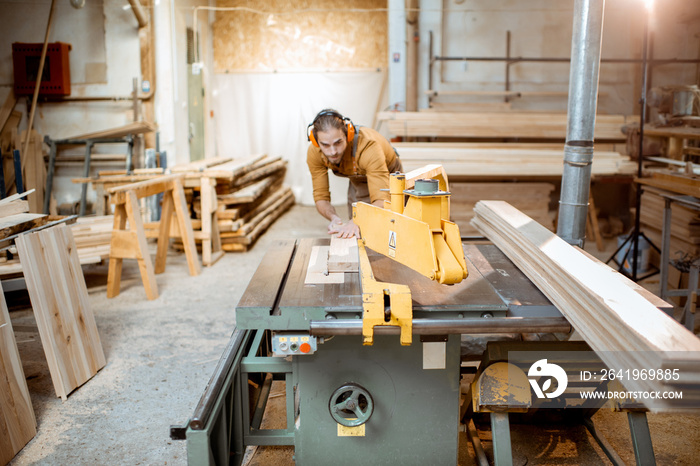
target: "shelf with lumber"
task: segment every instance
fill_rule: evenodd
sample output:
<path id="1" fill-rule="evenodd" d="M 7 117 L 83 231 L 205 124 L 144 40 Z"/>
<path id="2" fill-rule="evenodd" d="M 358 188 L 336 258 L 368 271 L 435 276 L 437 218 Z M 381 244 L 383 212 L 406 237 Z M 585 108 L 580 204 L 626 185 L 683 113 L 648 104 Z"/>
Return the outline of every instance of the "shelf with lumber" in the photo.
<path id="1" fill-rule="evenodd" d="M 481 113 L 441 112 L 392 112 L 378 112 L 378 120 L 386 122 L 389 132 L 395 136 L 408 137 L 443 137 L 485 139 L 492 138 L 505 138 L 510 139 L 521 138 L 565 140 L 568 117 L 566 113 L 512 112 Z M 626 136 L 621 132 L 627 118 L 622 115 L 596 115 L 595 140 L 624 141 Z"/>
<path id="2" fill-rule="evenodd" d="M 409 171 L 425 164 L 441 163 L 450 177 L 466 177 L 477 178 L 481 177 L 504 178 L 531 177 L 561 177 L 563 169 L 563 146 L 559 149 L 548 143 L 531 145 L 523 144 L 486 144 L 400 143 L 395 145 L 399 154 L 404 170 Z M 614 151 L 595 150 L 591 171 L 592 175 L 633 175 L 636 171 L 636 164 L 626 156 Z"/>

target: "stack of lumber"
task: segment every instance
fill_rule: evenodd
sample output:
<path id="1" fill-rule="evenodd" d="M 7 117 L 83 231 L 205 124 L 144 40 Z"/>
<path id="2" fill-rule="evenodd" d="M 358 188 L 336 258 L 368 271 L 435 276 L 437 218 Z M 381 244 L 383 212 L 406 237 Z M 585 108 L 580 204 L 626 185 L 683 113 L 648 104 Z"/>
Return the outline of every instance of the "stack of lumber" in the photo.
<path id="1" fill-rule="evenodd" d="M 43 208 L 44 196 L 46 181 L 46 168 L 43 151 L 43 138 L 35 129 L 29 133 L 30 141 L 28 147 L 28 153 L 23 153 L 27 135 L 26 131 L 18 132 L 19 125 L 22 118 L 22 113 L 14 110 L 16 99 L 13 92 L 10 92 L 0 109 L 0 152 L 2 156 L 1 160 L 5 185 L 5 191 L 7 195 L 17 193 L 15 170 L 13 159 L 13 150 L 20 150 L 20 155 L 23 187 L 25 191 L 34 190 L 28 198 L 31 212 L 41 212 Z"/>
<path id="2" fill-rule="evenodd" d="M 232 221 L 234 225 L 230 231 L 222 231 L 221 236 L 222 248 L 227 251 L 245 251 L 249 249 L 263 232 L 280 216 L 294 204 L 295 198 L 289 186 L 284 185 L 277 187 L 272 187 L 267 189 L 253 201 L 238 206 L 238 217 Z"/>
<path id="3" fill-rule="evenodd" d="M 19 194 L 14 194 L 5 198 L 0 200 L 0 247 L 4 247 L 10 245 L 13 237 L 19 233 L 46 224 L 49 220 L 49 216 L 42 214 L 30 213 L 30 209 L 29 202 L 23 199 L 32 192 L 26 192 Z"/>
<path id="4" fill-rule="evenodd" d="M 466 178 L 543 177 L 558 177 L 562 175 L 564 154 L 563 149 L 557 149 L 548 145 L 540 145 L 528 146 L 521 144 L 468 145 L 443 143 L 402 143 L 394 145 L 399 154 L 404 170 L 408 171 L 427 164 L 437 163 L 442 164 L 451 179 L 455 177 Z M 633 174 L 636 170 L 636 165 L 629 158 L 614 151 L 595 151 L 593 159 L 592 175 Z"/>
<path id="5" fill-rule="evenodd" d="M 27 192 L 20 194 L 15 194 L 4 199 L 0 200 L 0 247 L 4 248 L 12 245 L 13 240 L 20 234 L 29 230 L 54 224 L 75 222 L 71 227 L 75 238 L 80 264 L 97 263 L 108 257 L 113 220 L 113 216 L 93 217 L 84 217 L 79 219 L 33 213 L 29 212 L 29 202 L 22 199 L 32 192 Z M 6 276 L 22 273 L 22 267 L 20 261 L 15 257 L 8 260 L 4 257 L 0 265 L 0 276 Z"/>
<path id="6" fill-rule="evenodd" d="M 642 230 L 655 244 L 660 245 L 662 240 L 663 214 L 666 200 L 659 194 L 664 193 L 680 196 L 700 197 L 700 179 L 696 176 L 661 172 L 657 172 L 648 177 L 635 180 L 644 186 L 641 203 L 640 218 Z M 671 259 L 679 258 L 685 255 L 696 257 L 700 256 L 700 212 L 672 201 L 671 206 L 671 224 L 670 255 Z"/>
<path id="7" fill-rule="evenodd" d="M 198 176 L 216 179 L 216 217 L 221 240 L 222 249 L 226 251 L 247 251 L 263 232 L 283 213 L 294 204 L 294 196 L 290 188 L 283 184 L 288 162 L 280 157 L 271 157 L 264 155 L 253 155 L 239 159 L 212 159 L 215 163 L 206 160 L 185 165 L 173 167 L 173 172 L 186 173 L 185 187 L 191 186 L 190 179 Z M 193 199 L 193 209 L 198 215 L 201 210 L 199 199 L 196 195 Z M 199 223 L 195 219 L 193 227 L 198 229 Z M 201 167 L 195 164 L 206 164 Z"/>
<path id="8" fill-rule="evenodd" d="M 549 212 L 550 196 L 555 187 L 552 183 L 518 182 L 513 183 L 503 182 L 483 183 L 479 182 L 453 182 L 448 186 L 451 193 L 451 220 L 459 226 L 461 236 L 473 236 L 478 234 L 477 230 L 469 223 L 474 215 L 473 209 L 477 202 L 484 199 L 506 201 L 552 231 L 554 224 Z"/>
<path id="9" fill-rule="evenodd" d="M 480 112 L 470 113 L 448 112 L 392 112 L 380 112 L 377 117 L 379 121 L 386 121 L 390 133 L 395 136 L 406 137 L 469 138 L 485 139 L 506 138 L 555 139 L 562 140 L 566 139 L 567 113 L 545 113 L 505 112 L 486 113 Z M 621 115 L 597 115 L 595 125 L 595 140 L 622 141 L 626 140 L 621 128 L 625 125 L 625 117 Z"/>
<path id="10" fill-rule="evenodd" d="M 113 215 L 107 215 L 105 216 L 87 216 L 78 218 L 75 224 L 71 225 L 71 229 L 76 245 L 77 251 L 81 265 L 92 263 L 98 263 L 109 257 L 111 239 L 114 220 Z"/>
<path id="11" fill-rule="evenodd" d="M 640 371 L 669 374 L 675 369 L 679 377 L 620 377 L 620 381 L 628 391 L 645 392 L 681 391 L 683 399 L 653 399 L 641 397 L 637 400 L 653 411 L 677 411 L 683 409 L 698 409 L 700 398 L 700 340 L 693 334 L 659 309 L 643 296 L 639 286 L 611 268 L 572 246 L 507 203 L 500 201 L 482 201 L 477 204 L 473 224 L 506 254 L 564 315 L 609 368 L 622 373 Z"/>

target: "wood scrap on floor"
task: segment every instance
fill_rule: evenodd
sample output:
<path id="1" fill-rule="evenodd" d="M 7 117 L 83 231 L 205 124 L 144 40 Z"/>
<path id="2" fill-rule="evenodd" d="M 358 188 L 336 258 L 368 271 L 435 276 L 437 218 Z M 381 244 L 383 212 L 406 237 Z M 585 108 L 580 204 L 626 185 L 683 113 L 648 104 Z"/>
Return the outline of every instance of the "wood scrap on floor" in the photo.
<path id="1" fill-rule="evenodd" d="M 36 434 L 36 421 L 13 329 L 3 291 L 0 284 L 0 464 L 7 464 Z"/>
<path id="2" fill-rule="evenodd" d="M 94 376 L 106 363 L 99 335 L 88 296 L 86 286 L 71 230 L 65 225 L 59 225 L 37 232 L 24 234 L 17 238 L 16 243 L 29 293 L 56 394 L 64 400 L 74 390 Z"/>
<path id="3" fill-rule="evenodd" d="M 618 272 L 578 250 L 507 203 L 500 201 L 481 201 L 476 206 L 473 224 L 508 256 L 567 318 L 610 369 L 625 371 L 662 371 L 678 369 L 678 378 L 674 380 L 663 379 L 621 378 L 621 382 L 627 390 L 641 392 L 683 391 L 682 399 L 637 399 L 653 411 L 678 411 L 682 409 L 698 409 L 700 398 L 700 339 L 658 308 L 638 292 L 634 283 Z"/>

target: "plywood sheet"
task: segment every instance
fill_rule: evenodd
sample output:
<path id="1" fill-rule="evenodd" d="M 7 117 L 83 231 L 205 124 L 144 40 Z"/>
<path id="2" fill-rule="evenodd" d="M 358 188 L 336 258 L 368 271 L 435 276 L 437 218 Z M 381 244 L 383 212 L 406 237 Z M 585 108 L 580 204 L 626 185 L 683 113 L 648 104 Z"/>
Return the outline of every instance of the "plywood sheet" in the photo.
<path id="1" fill-rule="evenodd" d="M 311 0 L 304 2 L 295 2 L 288 0 L 219 0 L 216 7 L 238 8 L 232 11 L 217 11 L 213 28 L 215 72 L 291 70 L 310 69 L 337 70 L 379 68 L 386 67 L 387 47 L 387 0 L 359 0 L 351 3 L 340 0 Z"/>

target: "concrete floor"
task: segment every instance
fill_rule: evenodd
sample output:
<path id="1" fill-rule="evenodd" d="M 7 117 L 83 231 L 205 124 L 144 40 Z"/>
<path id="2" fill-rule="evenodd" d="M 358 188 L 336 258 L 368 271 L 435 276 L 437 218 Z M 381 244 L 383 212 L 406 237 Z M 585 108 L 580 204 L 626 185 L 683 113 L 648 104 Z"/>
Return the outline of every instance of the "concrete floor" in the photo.
<path id="1" fill-rule="evenodd" d="M 94 378 L 71 394 L 65 403 L 55 396 L 38 334 L 30 330 L 34 320 L 31 310 L 17 310 L 28 304 L 26 297 L 14 292 L 9 299 L 12 323 L 20 329 L 16 335 L 38 423 L 38 435 L 12 460 L 11 465 L 46 464 L 187 464 L 185 442 L 169 440 L 169 425 L 185 423 L 191 415 L 235 326 L 234 308 L 269 245 L 281 239 L 324 236 L 326 223 L 311 207 L 296 206 L 275 223 L 249 253 L 231 253 L 195 277 L 189 277 L 184 254 L 170 251 L 165 274 L 158 276 L 160 298 L 147 301 L 135 261 L 125 261 L 121 295 L 112 299 L 106 299 L 106 265 L 84 267 L 92 306 L 108 363 Z M 605 463 L 602 452 L 590 435 L 581 427 L 539 426 L 513 426 L 514 464 L 573 464 L 591 465 Z M 697 416 L 654 415 L 649 420 L 659 464 L 698 464 L 694 433 L 700 428 Z M 600 412 L 593 418 L 626 462 L 634 462 L 626 418 L 619 413 Z M 293 448 L 258 448 L 249 465 L 293 464 Z M 473 463 L 473 451 L 461 432 L 459 464 Z M 487 451 L 491 448 L 487 429 L 483 437 Z M 270 407 L 283 403 L 283 397 L 276 397 Z M 265 419 L 266 425 L 274 424 L 274 419 Z M 597 254 L 605 258 L 610 252 Z"/>

